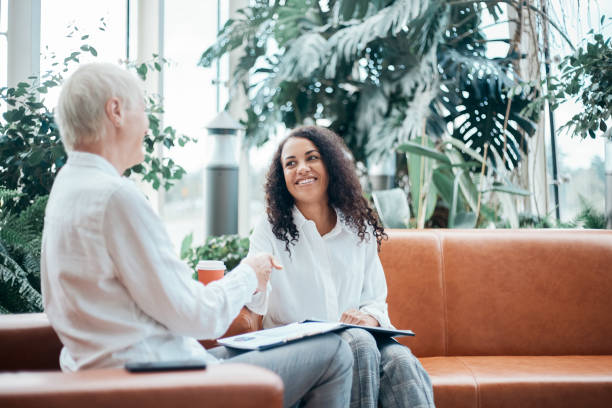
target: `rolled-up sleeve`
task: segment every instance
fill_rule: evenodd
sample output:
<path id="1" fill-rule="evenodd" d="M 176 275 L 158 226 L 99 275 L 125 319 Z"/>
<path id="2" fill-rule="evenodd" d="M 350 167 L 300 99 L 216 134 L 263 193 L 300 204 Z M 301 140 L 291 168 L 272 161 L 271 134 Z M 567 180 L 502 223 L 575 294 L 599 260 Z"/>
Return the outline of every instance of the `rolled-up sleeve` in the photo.
<path id="1" fill-rule="evenodd" d="M 378 321 L 381 327 L 386 328 L 394 328 L 390 322 L 386 300 L 387 296 L 387 286 L 383 268 L 378 254 L 376 241 L 371 234 L 370 239 L 362 244 L 366 246 L 366 260 L 364 278 L 364 282 L 360 302 L 360 311 L 370 314 Z"/>
<path id="2" fill-rule="evenodd" d="M 217 338 L 225 332 L 244 304 L 250 301 L 257 285 L 255 273 L 249 265 L 241 264 L 222 279 L 205 286 L 192 279 L 192 271 L 174 252 L 169 238 L 163 225 L 142 194 L 127 185 L 115 191 L 109 202 L 104 215 L 103 226 L 107 248 L 115 266 L 117 278 L 122 283 L 137 306 L 148 315 L 175 333 L 203 339 Z"/>

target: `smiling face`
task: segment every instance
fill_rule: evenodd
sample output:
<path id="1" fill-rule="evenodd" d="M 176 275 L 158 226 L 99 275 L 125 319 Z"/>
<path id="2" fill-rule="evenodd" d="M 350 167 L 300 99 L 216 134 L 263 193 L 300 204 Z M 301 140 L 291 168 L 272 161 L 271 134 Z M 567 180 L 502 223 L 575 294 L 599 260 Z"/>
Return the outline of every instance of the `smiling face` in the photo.
<path id="1" fill-rule="evenodd" d="M 320 153 L 315 145 L 308 139 L 297 137 L 291 137 L 285 143 L 282 150 L 280 159 L 283 170 L 286 186 L 289 192 L 297 204 L 302 204 L 318 202 L 323 202 L 327 203 L 328 199 L 327 190 L 329 182 L 327 170 L 323 161 Z"/>

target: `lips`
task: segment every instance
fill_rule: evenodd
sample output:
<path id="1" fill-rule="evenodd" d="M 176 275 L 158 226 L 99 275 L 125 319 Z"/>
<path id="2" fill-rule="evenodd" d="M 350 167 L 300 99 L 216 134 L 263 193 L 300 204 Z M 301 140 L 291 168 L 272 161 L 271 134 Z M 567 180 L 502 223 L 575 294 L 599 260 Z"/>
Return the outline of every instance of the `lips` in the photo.
<path id="1" fill-rule="evenodd" d="M 302 186 L 303 185 L 308 185 L 313 183 L 318 179 L 314 177 L 310 177 L 308 178 L 304 178 L 297 181 L 296 182 L 295 184 L 298 185 Z"/>

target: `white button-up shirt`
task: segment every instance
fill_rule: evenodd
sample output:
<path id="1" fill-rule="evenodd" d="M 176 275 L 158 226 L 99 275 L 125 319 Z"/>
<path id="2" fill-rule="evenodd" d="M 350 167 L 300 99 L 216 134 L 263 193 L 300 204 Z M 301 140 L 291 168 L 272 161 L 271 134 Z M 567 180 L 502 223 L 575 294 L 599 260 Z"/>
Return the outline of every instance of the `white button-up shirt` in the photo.
<path id="1" fill-rule="evenodd" d="M 249 255 L 261 252 L 272 253 L 283 266 L 283 270 L 273 271 L 266 292 L 255 295 L 252 302 L 246 305 L 255 312 L 264 315 L 263 324 L 265 328 L 273 327 L 306 319 L 338 321 L 345 310 L 353 308 L 369 314 L 376 318 L 382 327 L 392 328 L 388 315 L 386 302 L 387 290 L 385 276 L 378 254 L 376 241 L 371 230 L 362 243 L 356 232 L 343 221 L 342 214 L 338 211 L 337 223 L 331 231 L 323 236 L 320 235 L 314 222 L 305 218 L 295 206 L 293 212 L 293 220 L 299 233 L 299 239 L 296 245 L 290 244 L 291 255 L 285 250 L 285 242 L 276 238 L 267 219 L 263 219 L 255 228 L 250 238 Z"/>
<path id="2" fill-rule="evenodd" d="M 113 166 L 101 156 L 80 152 L 71 152 L 67 163 L 59 172 L 52 189 L 46 210 L 41 257 L 41 283 L 45 310 L 52 325 L 64 345 L 60 358 L 61 368 L 66 371 L 93 368 L 122 366 L 128 360 L 157 361 L 201 357 L 211 362 L 216 361 L 194 338 L 211 339 L 223 334 L 246 302 L 250 301 L 257 285 L 255 273 L 247 264 L 239 266 L 223 279 L 205 286 L 192 279 L 192 270 L 175 255 L 163 225 L 145 198 L 129 180 L 121 177 Z"/>

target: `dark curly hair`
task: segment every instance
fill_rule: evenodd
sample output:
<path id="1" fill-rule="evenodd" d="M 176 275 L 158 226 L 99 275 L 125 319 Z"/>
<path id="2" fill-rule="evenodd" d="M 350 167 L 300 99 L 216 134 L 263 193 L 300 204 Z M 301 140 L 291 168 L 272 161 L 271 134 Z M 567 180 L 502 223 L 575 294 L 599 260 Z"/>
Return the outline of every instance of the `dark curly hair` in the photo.
<path id="1" fill-rule="evenodd" d="M 382 240 L 387 238 L 375 211 L 371 208 L 363 193 L 355 168 L 344 142 L 338 135 L 328 129 L 316 126 L 303 126 L 293 130 L 279 145 L 267 174 L 265 184 L 266 212 L 274 234 L 278 239 L 284 241 L 286 250 L 290 253 L 290 244 L 295 244 L 299 237 L 299 233 L 293 220 L 292 209 L 294 205 L 294 199 L 289 192 L 286 185 L 281 160 L 281 153 L 286 142 L 291 138 L 302 138 L 310 140 L 318 149 L 328 174 L 329 182 L 327 191 L 330 205 L 342 212 L 344 222 L 356 232 L 362 242 L 368 233 L 368 225 L 372 227 L 379 251 Z"/>

